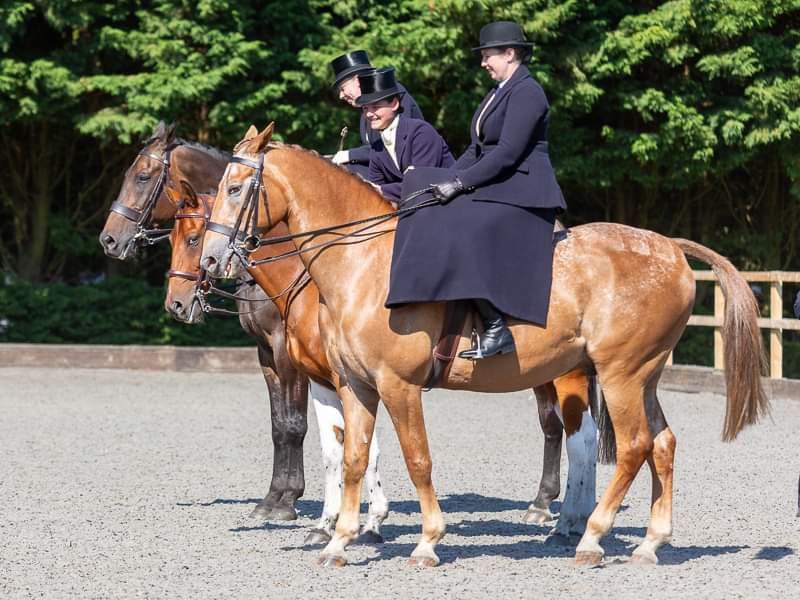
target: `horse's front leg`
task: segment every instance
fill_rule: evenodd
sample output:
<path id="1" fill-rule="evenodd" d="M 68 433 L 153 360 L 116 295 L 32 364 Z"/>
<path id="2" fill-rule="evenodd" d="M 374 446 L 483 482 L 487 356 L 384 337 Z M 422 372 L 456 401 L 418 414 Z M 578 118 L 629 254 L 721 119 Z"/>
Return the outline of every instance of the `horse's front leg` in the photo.
<path id="1" fill-rule="evenodd" d="M 359 515 L 361 486 L 368 463 L 370 444 L 373 436 L 376 414 L 379 398 L 374 390 L 361 385 L 354 389 L 352 385 L 339 385 L 337 391 L 342 402 L 345 426 L 344 435 L 343 485 L 341 509 L 333 537 L 321 553 L 318 562 L 324 566 L 344 566 L 347 562 L 345 550 L 347 545 L 359 536 Z"/>
<path id="2" fill-rule="evenodd" d="M 319 521 L 306 537 L 305 544 L 327 544 L 331 539 L 340 513 L 342 489 L 342 471 L 344 428 L 344 420 L 342 412 L 342 404 L 336 392 L 312 381 L 310 385 L 311 396 L 318 425 L 323 464 L 325 471 L 325 489 L 322 513 Z"/>

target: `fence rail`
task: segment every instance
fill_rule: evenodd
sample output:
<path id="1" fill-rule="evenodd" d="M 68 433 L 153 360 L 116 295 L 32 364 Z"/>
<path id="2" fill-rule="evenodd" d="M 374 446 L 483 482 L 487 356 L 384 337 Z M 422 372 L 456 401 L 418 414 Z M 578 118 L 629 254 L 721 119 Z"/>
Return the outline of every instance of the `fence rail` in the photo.
<path id="1" fill-rule="evenodd" d="M 774 271 L 763 271 L 761 272 L 740 272 L 744 279 L 751 283 L 769 283 L 769 318 L 758 318 L 758 327 L 769 330 L 769 355 L 770 377 L 778 379 L 783 378 L 783 330 L 800 331 L 800 320 L 783 318 L 783 283 L 800 284 L 800 272 Z M 688 322 L 689 326 L 714 327 L 714 369 L 724 369 L 723 341 L 721 331 L 723 322 L 725 301 L 717 278 L 713 271 L 693 271 L 696 281 L 714 281 L 714 316 L 691 315 Z M 672 354 L 667 363 L 672 364 Z"/>

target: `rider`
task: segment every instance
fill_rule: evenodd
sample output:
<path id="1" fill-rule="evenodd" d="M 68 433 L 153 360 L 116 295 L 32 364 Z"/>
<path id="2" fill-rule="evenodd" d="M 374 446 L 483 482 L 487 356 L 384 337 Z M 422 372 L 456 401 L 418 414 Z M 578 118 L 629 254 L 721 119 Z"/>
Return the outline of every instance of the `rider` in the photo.
<path id="1" fill-rule="evenodd" d="M 399 201 L 404 173 L 410 168 L 422 166 L 429 167 L 450 167 L 455 162 L 446 143 L 433 126 L 421 119 L 408 117 L 403 114 L 402 99 L 404 92 L 396 81 L 394 68 L 385 68 L 359 74 L 358 79 L 361 95 L 355 100 L 355 105 L 362 108 L 362 119 L 366 121 L 372 131 L 379 134 L 371 144 L 368 180 L 379 186 L 382 194 L 394 202 Z"/>
<path id="2" fill-rule="evenodd" d="M 397 227 L 389 296 L 385 304 L 390 308 L 409 302 L 473 299 L 486 329 L 472 348 L 459 354 L 463 358 L 475 359 L 515 351 L 514 341 L 503 314 L 543 326 L 546 322 L 552 274 L 553 232 L 556 212 L 567 208 L 549 158 L 547 140 L 549 106 L 542 88 L 531 76 L 525 64 L 530 59 L 532 46 L 517 23 L 503 21 L 488 24 L 480 30 L 480 44 L 472 50 L 481 52 L 481 65 L 497 83 L 477 108 L 470 126 L 471 144 L 448 173 L 416 170 L 406 176 L 404 195 L 434 181 L 433 194 L 444 206 L 427 208 L 401 220 Z M 429 259 L 434 251 L 438 260 Z M 457 202 L 446 204 L 461 195 Z"/>
<path id="3" fill-rule="evenodd" d="M 358 75 L 375 70 L 369 62 L 368 54 L 363 50 L 357 50 L 342 55 L 334 59 L 330 64 L 334 74 L 334 80 L 333 87 L 337 89 L 339 99 L 355 107 L 361 92 Z M 368 125 L 362 111 L 360 122 L 360 134 L 362 145 L 358 147 L 339 151 L 333 157 L 333 162 L 345 166 L 351 171 L 367 179 L 371 145 L 380 138 Z M 398 88 L 402 93 L 400 97 L 400 104 L 405 114 L 409 117 L 417 119 L 424 119 L 421 110 L 413 98 L 402 85 L 398 83 Z"/>

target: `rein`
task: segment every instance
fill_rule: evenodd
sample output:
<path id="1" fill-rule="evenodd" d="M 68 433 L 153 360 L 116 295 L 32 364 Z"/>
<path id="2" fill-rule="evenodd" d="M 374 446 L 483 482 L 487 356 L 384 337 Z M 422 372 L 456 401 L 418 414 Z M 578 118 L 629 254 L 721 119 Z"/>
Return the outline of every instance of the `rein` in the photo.
<path id="1" fill-rule="evenodd" d="M 231 316 L 236 316 L 252 314 L 258 311 L 261 307 L 248 311 L 236 311 L 214 306 L 210 302 L 207 296 L 214 295 L 239 302 L 259 302 L 274 301 L 295 289 L 304 286 L 311 280 L 308 272 L 304 270 L 283 290 L 276 295 L 258 299 L 243 298 L 236 293 L 231 293 L 216 286 L 213 278 L 209 277 L 207 271 L 201 267 L 198 272 L 193 272 L 170 269 L 167 273 L 168 278 L 174 277 L 196 282 L 194 294 L 203 312 L 207 314 L 219 314 Z M 175 215 L 174 219 L 202 219 L 208 227 L 211 211 L 204 195 L 198 195 L 203 203 L 204 213 L 179 213 Z M 256 281 L 250 280 L 241 285 L 253 285 Z"/>
<path id="2" fill-rule="evenodd" d="M 131 208 L 118 201 L 113 202 L 109 210 L 137 224 L 137 231 L 132 240 L 133 244 L 142 241 L 148 245 L 152 245 L 169 237 L 170 229 L 149 229 L 145 226 L 149 221 L 158 199 L 162 193 L 168 177 L 171 153 L 181 143 L 174 143 L 166 146 L 163 156 L 159 157 L 143 150 L 137 153 L 138 156 L 144 156 L 162 164 L 162 168 L 157 179 L 146 200 L 142 209 Z"/>
<path id="3" fill-rule="evenodd" d="M 260 152 L 257 161 L 244 157 L 235 155 L 229 164 L 241 164 L 254 170 L 246 196 L 233 227 L 211 221 L 207 222 L 207 229 L 228 236 L 228 248 L 248 267 L 274 262 L 341 243 L 344 239 L 360 237 L 370 239 L 387 231 L 363 233 L 370 229 L 395 217 L 410 213 L 431 206 L 441 204 L 438 200 L 430 199 L 413 206 L 400 208 L 390 212 L 308 231 L 266 238 L 257 236 L 260 231 L 272 229 L 269 205 L 269 195 L 262 181 L 265 152 Z M 248 255 L 262 246 L 274 245 L 307 237 L 312 238 L 324 234 L 336 234 L 337 239 L 285 252 L 275 256 L 256 260 L 250 259 Z M 268 223 L 266 228 L 258 227 L 258 201 L 263 190 L 265 209 Z M 412 194 L 404 200 L 404 205 L 418 197 L 431 191 L 432 187 L 426 187 Z M 361 225 L 366 226 L 351 232 L 339 232 L 338 230 Z M 242 231 L 243 222 L 249 230 Z"/>

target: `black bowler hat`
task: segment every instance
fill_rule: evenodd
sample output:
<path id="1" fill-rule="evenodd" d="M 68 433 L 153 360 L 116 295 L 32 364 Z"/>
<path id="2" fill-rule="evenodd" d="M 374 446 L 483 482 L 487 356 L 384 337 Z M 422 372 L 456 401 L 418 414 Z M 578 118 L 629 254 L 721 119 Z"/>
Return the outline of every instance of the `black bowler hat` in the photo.
<path id="1" fill-rule="evenodd" d="M 333 87 L 337 86 L 341 82 L 351 76 L 360 73 L 373 70 L 366 51 L 362 50 L 358 50 L 344 54 L 334 59 L 330 64 L 334 72 L 334 80 Z"/>
<path id="2" fill-rule="evenodd" d="M 522 29 L 517 23 L 509 21 L 500 21 L 487 24 L 481 28 L 479 36 L 479 45 L 471 50 L 478 51 L 486 48 L 507 47 L 532 47 L 533 43 L 527 41 Z"/>
<path id="3" fill-rule="evenodd" d="M 356 106 L 360 107 L 396 95 L 400 95 L 403 93 L 398 86 L 395 76 L 395 70 L 392 68 L 381 68 L 358 76 L 361 91 L 361 95 L 355 101 Z"/>

